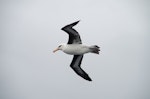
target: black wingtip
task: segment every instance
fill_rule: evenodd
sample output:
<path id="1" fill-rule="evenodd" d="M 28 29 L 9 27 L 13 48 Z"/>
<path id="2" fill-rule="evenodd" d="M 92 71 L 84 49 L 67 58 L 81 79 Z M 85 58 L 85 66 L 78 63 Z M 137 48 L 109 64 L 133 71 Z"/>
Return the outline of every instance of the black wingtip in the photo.
<path id="1" fill-rule="evenodd" d="M 92 79 L 88 76 L 84 78 L 85 80 L 92 81 Z"/>
<path id="2" fill-rule="evenodd" d="M 92 81 L 92 79 L 87 79 L 88 81 Z"/>
<path id="3" fill-rule="evenodd" d="M 72 23 L 68 26 L 74 27 L 72 26 L 74 26 L 80 22 L 80 20 L 77 21 Z"/>
<path id="4" fill-rule="evenodd" d="M 71 28 L 80 22 L 80 20 L 77 21 L 65 26 L 66 27 L 61 28 L 61 30 L 65 30 L 67 28 Z"/>
<path id="5" fill-rule="evenodd" d="M 77 21 L 73 23 L 77 23 L 76 24 L 80 22 L 80 20 Z"/>

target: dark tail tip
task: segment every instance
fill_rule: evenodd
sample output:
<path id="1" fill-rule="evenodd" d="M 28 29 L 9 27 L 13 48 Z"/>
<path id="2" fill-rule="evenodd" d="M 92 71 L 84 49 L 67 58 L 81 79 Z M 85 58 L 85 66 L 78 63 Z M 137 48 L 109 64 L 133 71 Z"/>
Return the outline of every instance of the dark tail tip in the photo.
<path id="1" fill-rule="evenodd" d="M 95 45 L 95 47 L 100 48 L 99 46 Z"/>
<path id="2" fill-rule="evenodd" d="M 94 45 L 90 47 L 92 53 L 99 54 L 100 48 L 99 46 L 95 45 Z"/>

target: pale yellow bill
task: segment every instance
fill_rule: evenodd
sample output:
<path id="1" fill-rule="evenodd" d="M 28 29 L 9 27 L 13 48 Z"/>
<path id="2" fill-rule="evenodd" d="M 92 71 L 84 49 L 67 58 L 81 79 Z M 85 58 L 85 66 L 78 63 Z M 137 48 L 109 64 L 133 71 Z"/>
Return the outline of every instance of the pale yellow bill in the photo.
<path id="1" fill-rule="evenodd" d="M 60 49 L 56 48 L 53 52 L 54 53 Z"/>

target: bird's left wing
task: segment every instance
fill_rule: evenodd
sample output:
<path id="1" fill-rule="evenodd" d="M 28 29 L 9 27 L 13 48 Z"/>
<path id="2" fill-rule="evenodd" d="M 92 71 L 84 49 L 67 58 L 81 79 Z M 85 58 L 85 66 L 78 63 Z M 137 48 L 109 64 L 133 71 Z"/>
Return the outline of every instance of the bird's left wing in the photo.
<path id="1" fill-rule="evenodd" d="M 68 44 L 81 44 L 82 42 L 79 34 L 75 29 L 71 28 L 76 25 L 79 21 L 72 23 L 68 25 L 67 25 L 60 30 L 62 30 L 68 33 L 69 37 Z"/>
<path id="2" fill-rule="evenodd" d="M 70 65 L 73 70 L 80 76 L 85 79 L 89 81 L 93 81 L 91 79 L 85 71 L 80 67 L 83 57 L 83 55 L 74 55 L 73 59 Z"/>

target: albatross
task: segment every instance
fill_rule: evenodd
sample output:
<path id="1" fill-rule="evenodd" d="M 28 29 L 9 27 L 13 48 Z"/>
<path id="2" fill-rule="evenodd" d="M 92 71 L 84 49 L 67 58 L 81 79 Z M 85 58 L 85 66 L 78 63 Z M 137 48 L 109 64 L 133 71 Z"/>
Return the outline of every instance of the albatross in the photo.
<path id="1" fill-rule="evenodd" d="M 99 49 L 100 47 L 96 45 L 89 46 L 83 45 L 79 34 L 73 27 L 74 26 L 80 22 L 78 21 L 75 22 L 65 26 L 62 28 L 60 29 L 66 32 L 69 36 L 69 39 L 67 44 L 62 44 L 57 47 L 53 52 L 55 53 L 56 51 L 60 50 L 67 54 L 71 55 L 75 55 L 73 57 L 73 59 L 70 65 L 70 66 L 75 72 L 77 74 L 86 80 L 91 81 L 93 80 L 89 77 L 89 76 L 81 67 L 81 65 L 80 67 L 83 57 L 83 55 L 87 53 L 92 53 L 99 54 L 100 49 Z"/>

